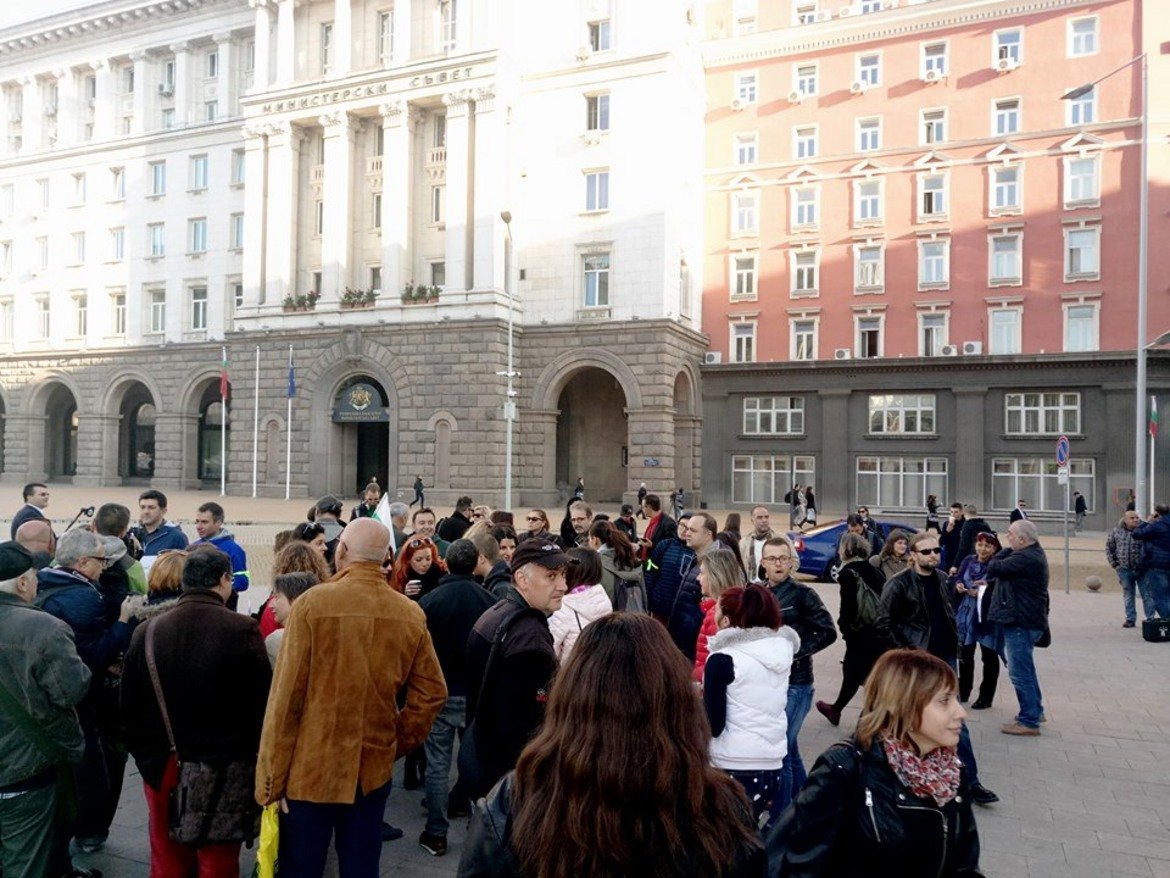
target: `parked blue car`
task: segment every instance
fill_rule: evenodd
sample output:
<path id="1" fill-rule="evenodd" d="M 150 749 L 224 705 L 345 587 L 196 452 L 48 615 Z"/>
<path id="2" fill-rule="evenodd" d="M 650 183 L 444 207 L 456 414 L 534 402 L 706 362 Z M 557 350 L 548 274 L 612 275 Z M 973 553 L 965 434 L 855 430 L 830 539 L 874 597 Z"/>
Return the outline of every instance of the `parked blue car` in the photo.
<path id="1" fill-rule="evenodd" d="M 840 540 L 846 529 L 845 519 L 821 525 L 804 532 L 789 531 L 788 535 L 795 545 L 800 561 L 798 572 L 814 576 L 818 581 L 832 582 L 832 571 L 839 563 L 837 551 Z M 910 535 L 918 532 L 919 528 L 902 522 L 878 519 L 878 523 L 883 533 L 888 535 L 892 530 L 899 529 Z"/>

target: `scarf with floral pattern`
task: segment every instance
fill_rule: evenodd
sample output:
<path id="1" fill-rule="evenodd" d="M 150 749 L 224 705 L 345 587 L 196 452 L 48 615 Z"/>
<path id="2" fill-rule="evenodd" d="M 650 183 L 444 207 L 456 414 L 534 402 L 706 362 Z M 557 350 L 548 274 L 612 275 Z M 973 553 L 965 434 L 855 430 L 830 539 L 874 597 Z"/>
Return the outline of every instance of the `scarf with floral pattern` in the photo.
<path id="1" fill-rule="evenodd" d="M 918 797 L 932 800 L 937 806 L 942 807 L 955 798 L 959 789 L 961 763 L 955 748 L 938 748 L 923 756 L 919 756 L 912 747 L 890 737 L 881 737 L 881 742 L 888 762 L 899 781 Z"/>

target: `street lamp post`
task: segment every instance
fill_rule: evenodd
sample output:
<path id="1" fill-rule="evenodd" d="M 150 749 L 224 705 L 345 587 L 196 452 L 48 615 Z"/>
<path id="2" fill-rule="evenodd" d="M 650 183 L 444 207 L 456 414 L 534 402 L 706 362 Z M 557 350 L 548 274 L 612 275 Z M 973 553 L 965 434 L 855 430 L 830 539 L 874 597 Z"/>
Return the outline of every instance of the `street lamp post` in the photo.
<path id="1" fill-rule="evenodd" d="M 504 286 L 508 301 L 507 310 L 507 356 L 506 371 L 495 373 L 507 378 L 503 413 L 506 426 L 505 463 L 504 508 L 508 511 L 512 511 L 513 432 L 516 412 L 514 387 L 513 382 L 517 374 L 514 369 L 514 322 L 514 287 L 512 273 L 512 264 L 514 256 L 511 225 L 512 215 L 507 209 L 500 213 L 500 218 L 504 222 L 506 233 L 504 259 Z"/>
<path id="2" fill-rule="evenodd" d="M 1147 497 L 1146 401 L 1147 391 L 1147 359 L 1148 234 L 1148 62 L 1147 53 L 1142 53 L 1095 80 L 1073 89 L 1062 96 L 1062 100 L 1073 100 L 1091 92 L 1096 85 L 1135 64 L 1140 63 L 1141 79 L 1140 177 L 1141 187 L 1139 206 L 1139 260 L 1137 320 L 1135 400 L 1135 507 L 1140 513 L 1152 509 L 1152 498 Z"/>

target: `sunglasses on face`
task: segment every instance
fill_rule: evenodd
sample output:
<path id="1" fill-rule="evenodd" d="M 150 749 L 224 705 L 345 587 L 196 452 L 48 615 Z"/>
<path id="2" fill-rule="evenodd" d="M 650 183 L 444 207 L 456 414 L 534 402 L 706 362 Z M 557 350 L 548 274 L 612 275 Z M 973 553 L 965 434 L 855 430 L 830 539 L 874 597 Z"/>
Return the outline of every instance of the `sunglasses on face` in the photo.
<path id="1" fill-rule="evenodd" d="M 920 549 L 914 550 L 916 554 L 928 555 L 935 554 L 940 554 L 941 550 L 938 546 L 934 548 Z"/>
<path id="2" fill-rule="evenodd" d="M 432 541 L 428 538 L 418 538 L 412 540 L 408 543 L 408 547 L 414 549 L 431 545 Z"/>

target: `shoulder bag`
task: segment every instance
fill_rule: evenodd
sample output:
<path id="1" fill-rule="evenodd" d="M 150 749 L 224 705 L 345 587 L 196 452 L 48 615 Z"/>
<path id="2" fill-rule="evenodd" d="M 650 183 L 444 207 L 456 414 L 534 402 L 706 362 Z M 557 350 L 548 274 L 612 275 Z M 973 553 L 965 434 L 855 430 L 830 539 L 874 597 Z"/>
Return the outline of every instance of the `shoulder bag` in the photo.
<path id="1" fill-rule="evenodd" d="M 155 618 L 147 625 L 145 648 L 146 661 L 171 750 L 178 762 L 179 772 L 178 784 L 169 795 L 169 836 L 174 842 L 198 846 L 207 844 L 251 841 L 258 835 L 261 810 L 253 798 L 256 757 L 215 761 L 184 761 L 177 749 L 154 654 Z"/>

